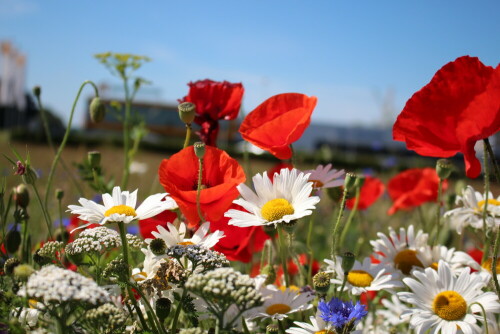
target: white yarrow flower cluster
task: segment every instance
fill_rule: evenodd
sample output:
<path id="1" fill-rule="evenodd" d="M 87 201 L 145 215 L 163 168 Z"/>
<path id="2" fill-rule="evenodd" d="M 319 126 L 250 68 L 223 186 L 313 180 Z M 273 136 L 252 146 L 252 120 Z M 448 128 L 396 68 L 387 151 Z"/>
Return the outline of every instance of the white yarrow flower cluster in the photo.
<path id="1" fill-rule="evenodd" d="M 102 226 L 83 230 L 75 240 L 67 245 L 65 250 L 69 255 L 73 255 L 92 252 L 100 253 L 115 248 L 121 247 L 122 243 L 121 238 L 118 232 L 112 229 Z M 129 246 L 134 249 L 139 249 L 143 246 L 143 242 L 139 237 L 129 234 L 126 235 Z"/>
<path id="2" fill-rule="evenodd" d="M 64 245 L 64 243 L 59 241 L 49 241 L 44 244 L 38 251 L 39 255 L 44 257 L 53 258 L 57 252 L 63 249 Z"/>
<path id="3" fill-rule="evenodd" d="M 63 269 L 54 265 L 50 265 L 44 267 L 39 271 L 31 275 L 26 284 L 26 288 L 20 290 L 18 294 L 41 301 L 44 305 L 49 305 L 53 303 L 61 304 L 62 303 L 75 301 L 95 305 L 106 303 L 111 301 L 108 292 L 99 286 L 91 279 L 69 270 Z"/>

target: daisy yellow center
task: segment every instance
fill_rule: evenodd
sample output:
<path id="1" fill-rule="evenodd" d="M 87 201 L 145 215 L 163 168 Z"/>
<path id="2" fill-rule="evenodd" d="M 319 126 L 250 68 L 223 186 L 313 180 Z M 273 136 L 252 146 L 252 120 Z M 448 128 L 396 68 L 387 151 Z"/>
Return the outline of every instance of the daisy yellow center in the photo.
<path id="1" fill-rule="evenodd" d="M 289 290 L 298 293 L 296 294 L 300 294 L 300 288 L 298 286 L 294 285 L 290 285 L 288 288 Z M 286 291 L 287 287 L 285 286 L 280 286 L 279 289 L 280 290 L 284 292 Z"/>
<path id="2" fill-rule="evenodd" d="M 406 249 L 401 251 L 395 256 L 394 261 L 395 267 L 402 271 L 405 275 L 409 275 L 411 270 L 413 266 L 417 266 L 423 268 L 423 265 L 419 259 L 417 258 L 416 251 L 408 249 Z"/>
<path id="3" fill-rule="evenodd" d="M 282 219 L 286 215 L 290 215 L 294 213 L 294 209 L 292 205 L 285 199 L 281 198 L 277 198 L 269 201 L 262 206 L 261 211 L 262 217 L 266 220 L 270 222 L 275 221 Z"/>
<path id="4" fill-rule="evenodd" d="M 317 331 L 313 333 L 315 334 L 334 334 L 334 332 L 329 330 L 320 330 L 322 331 Z"/>
<path id="5" fill-rule="evenodd" d="M 488 199 L 488 206 L 492 205 L 495 206 L 500 206 L 500 201 L 493 199 Z M 483 210 L 483 208 L 485 204 L 485 200 L 482 200 L 478 202 L 478 210 Z"/>
<path id="6" fill-rule="evenodd" d="M 322 188 L 324 186 L 323 182 L 322 182 L 319 180 L 310 180 L 308 181 L 313 183 L 313 188 Z"/>
<path id="7" fill-rule="evenodd" d="M 279 314 L 285 314 L 287 313 L 291 310 L 290 306 L 289 306 L 285 304 L 273 304 L 266 308 L 266 313 L 270 315 Z"/>
<path id="8" fill-rule="evenodd" d="M 194 243 L 190 241 L 183 241 L 185 242 L 180 242 L 176 244 L 179 245 L 186 246 L 190 245 L 194 245 Z"/>
<path id="9" fill-rule="evenodd" d="M 487 270 L 491 273 L 493 274 L 492 261 L 492 259 L 491 258 L 486 260 L 481 264 L 482 268 L 483 268 Z M 498 260 L 496 266 L 496 274 L 500 274 L 500 260 Z"/>
<path id="10" fill-rule="evenodd" d="M 458 293 L 454 291 L 445 291 L 440 293 L 434 298 L 433 305 L 433 309 L 435 314 L 436 314 L 444 320 L 453 321 L 461 319 L 464 317 L 467 311 L 467 304 L 463 297 Z"/>
<path id="11" fill-rule="evenodd" d="M 347 281 L 352 285 L 358 287 L 365 287 L 370 286 L 373 280 L 374 279 L 372 275 L 365 271 L 361 270 L 353 270 L 348 273 L 347 277 Z"/>
<path id="12" fill-rule="evenodd" d="M 438 264 L 437 262 L 433 262 L 429 267 L 437 271 L 438 269 Z"/>
<path id="13" fill-rule="evenodd" d="M 137 282 L 143 281 L 146 279 L 142 276 L 147 276 L 147 273 L 143 271 L 141 272 L 140 272 L 133 276 L 133 279 Z"/>
<path id="14" fill-rule="evenodd" d="M 38 302 L 37 301 L 36 299 L 29 299 L 28 304 L 29 304 L 29 308 L 34 309 L 38 308 L 36 307 Z"/>
<path id="15" fill-rule="evenodd" d="M 132 207 L 125 205 L 116 205 L 118 206 L 114 206 L 107 210 L 104 214 L 104 216 L 108 217 L 114 214 L 123 214 L 127 216 L 133 216 L 133 217 L 137 216 L 136 211 Z"/>

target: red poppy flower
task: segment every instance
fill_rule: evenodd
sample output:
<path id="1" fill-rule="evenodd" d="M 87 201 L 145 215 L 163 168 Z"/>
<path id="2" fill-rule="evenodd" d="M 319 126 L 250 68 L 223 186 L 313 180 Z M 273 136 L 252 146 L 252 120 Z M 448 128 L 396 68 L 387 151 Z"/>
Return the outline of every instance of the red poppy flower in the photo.
<path id="1" fill-rule="evenodd" d="M 150 238 L 154 239 L 155 238 L 152 234 L 153 231 L 157 231 L 157 226 L 160 225 L 168 230 L 167 223 L 173 223 L 177 217 L 177 213 L 169 210 L 166 210 L 161 213 L 153 217 L 141 220 L 138 223 L 139 227 L 139 231 L 141 235 L 144 239 Z"/>
<path id="2" fill-rule="evenodd" d="M 219 128 L 218 120 L 232 120 L 236 118 L 240 110 L 244 89 L 241 83 L 231 83 L 226 81 L 218 82 L 207 79 L 194 82 L 191 82 L 187 85 L 190 87 L 188 95 L 181 102 L 190 102 L 196 104 L 196 116 L 194 121 L 202 127 L 199 133 L 201 139 L 206 145 L 216 146 L 216 142 Z"/>
<path id="3" fill-rule="evenodd" d="M 265 242 L 269 237 L 264 231 L 261 226 L 239 227 L 232 225 L 228 225 L 229 217 L 222 217 L 222 219 L 215 221 L 211 221 L 210 229 L 213 231 L 220 230 L 224 232 L 225 237 L 219 240 L 219 242 L 214 246 L 214 250 L 223 253 L 230 261 L 240 261 L 246 263 L 251 261 L 253 254 L 261 251 Z M 245 211 L 242 207 L 233 203 L 230 208 L 238 210 Z"/>
<path id="4" fill-rule="evenodd" d="M 272 179 L 272 176 L 276 173 L 278 173 L 279 174 L 282 169 L 287 169 L 291 170 L 295 168 L 294 167 L 293 164 L 280 162 L 276 164 L 266 172 Z"/>
<path id="5" fill-rule="evenodd" d="M 298 274 L 299 274 L 299 269 L 296 263 L 293 259 L 289 259 L 287 263 L 287 270 L 290 277 L 292 278 Z M 300 264 L 307 273 L 309 269 L 310 260 L 308 255 L 303 253 L 299 255 L 298 259 Z M 319 262 L 314 259 L 312 265 L 312 275 L 314 276 L 319 271 L 320 267 Z M 276 285 L 280 285 L 279 283 L 283 281 L 282 277 L 283 273 L 283 269 L 281 265 L 280 265 L 277 271 L 277 276 Z"/>
<path id="6" fill-rule="evenodd" d="M 299 139 L 309 124 L 311 115 L 316 105 L 317 101 L 316 97 L 309 97 L 303 94 L 293 93 L 286 93 L 273 96 L 265 101 L 246 116 L 241 125 L 239 130 L 245 140 L 271 153 L 279 159 L 290 159 L 292 155 L 291 144 Z"/>
<path id="7" fill-rule="evenodd" d="M 365 210 L 378 200 L 385 191 L 385 187 L 383 183 L 377 178 L 369 176 L 366 176 L 363 184 L 360 191 L 360 196 L 358 204 L 358 210 Z M 352 198 L 348 200 L 347 199 L 346 204 L 347 208 L 351 210 L 354 206 L 355 202 L 355 198 Z"/>
<path id="8" fill-rule="evenodd" d="M 388 184 L 388 191 L 390 196 L 394 203 L 388 211 L 389 216 L 400 210 L 407 210 L 421 205 L 426 202 L 437 201 L 439 178 L 434 168 L 416 168 L 404 171 L 392 178 Z M 445 180 L 442 186 L 444 192 L 447 188 L 447 181 Z"/>
<path id="9" fill-rule="evenodd" d="M 236 187 L 245 181 L 244 171 L 237 161 L 229 156 L 225 151 L 207 145 L 203 163 L 202 188 L 200 196 L 200 207 L 205 219 L 209 221 L 216 221 L 221 219 L 239 193 Z M 195 227 L 200 220 L 197 211 L 196 202 L 198 175 L 198 159 L 195 154 L 192 145 L 173 155 L 168 159 L 164 159 L 159 168 L 159 175 L 160 183 L 175 201 L 186 218 L 190 227 Z"/>
<path id="10" fill-rule="evenodd" d="M 466 173 L 468 177 L 475 178 L 480 174 L 481 165 L 475 154 L 474 146 L 476 141 L 489 137 L 500 130 L 500 65 L 496 69 L 484 65 L 476 58 L 465 56 L 447 64 L 436 73 L 430 82 L 410 98 L 395 123 L 393 129 L 393 136 L 395 140 L 406 142 L 407 148 L 415 151 L 420 155 L 436 157 L 450 157 L 459 152 L 464 154 Z"/>

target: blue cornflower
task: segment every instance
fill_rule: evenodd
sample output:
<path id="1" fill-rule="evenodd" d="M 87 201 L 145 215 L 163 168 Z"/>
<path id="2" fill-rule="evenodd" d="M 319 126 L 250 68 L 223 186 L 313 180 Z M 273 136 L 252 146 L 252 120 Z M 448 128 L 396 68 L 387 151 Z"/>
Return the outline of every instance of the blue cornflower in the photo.
<path id="1" fill-rule="evenodd" d="M 363 305 L 358 302 L 354 304 L 350 301 L 345 302 L 337 298 L 332 298 L 328 303 L 323 300 L 319 302 L 318 307 L 321 313 L 321 319 L 335 327 L 337 332 L 343 332 L 344 327 L 349 325 L 349 331 L 353 329 L 359 322 L 362 318 L 368 314 L 368 312 Z"/>

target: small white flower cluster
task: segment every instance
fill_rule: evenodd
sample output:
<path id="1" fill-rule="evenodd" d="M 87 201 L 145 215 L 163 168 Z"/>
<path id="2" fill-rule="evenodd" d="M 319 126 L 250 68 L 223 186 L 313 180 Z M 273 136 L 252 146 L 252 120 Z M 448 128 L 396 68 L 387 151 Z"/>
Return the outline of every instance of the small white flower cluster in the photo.
<path id="1" fill-rule="evenodd" d="M 126 236 L 127 242 L 129 247 L 133 249 L 140 250 L 144 245 L 144 241 L 139 237 L 135 235 L 130 234 L 126 234 Z"/>
<path id="2" fill-rule="evenodd" d="M 192 292 L 208 300 L 218 300 L 220 305 L 224 304 L 229 305 L 235 303 L 240 310 L 246 310 L 261 305 L 263 301 L 261 293 L 256 290 L 254 281 L 248 276 L 236 271 L 232 268 L 219 268 L 203 274 L 193 274 L 186 283 L 186 287 Z"/>
<path id="3" fill-rule="evenodd" d="M 50 258 L 54 258 L 56 253 L 57 252 L 63 249 L 64 245 L 64 243 L 59 241 L 48 241 L 50 242 L 46 242 L 39 250 L 38 253 L 41 257 L 42 256 Z"/>
<path id="4" fill-rule="evenodd" d="M 39 271 L 30 276 L 26 284 L 26 288 L 19 291 L 20 296 L 26 294 L 26 297 L 36 299 L 47 305 L 51 303 L 56 303 L 58 304 L 71 301 L 77 301 L 94 305 L 102 304 L 111 301 L 107 291 L 100 287 L 91 279 L 74 272 L 53 265 L 49 265 L 44 267 Z"/>
<path id="5" fill-rule="evenodd" d="M 196 328 L 191 328 L 181 329 L 179 333 L 180 334 L 203 334 L 207 332 L 203 330 L 202 329 L 198 327 Z"/>
<path id="6" fill-rule="evenodd" d="M 66 251 L 69 255 L 73 255 L 91 252 L 103 252 L 115 248 L 122 247 L 121 238 L 118 232 L 112 229 L 105 227 L 94 227 L 96 228 L 87 229 L 80 233 L 77 239 L 66 246 Z M 138 250 L 143 246 L 143 241 L 138 237 L 127 233 L 126 237 L 130 248 Z"/>

